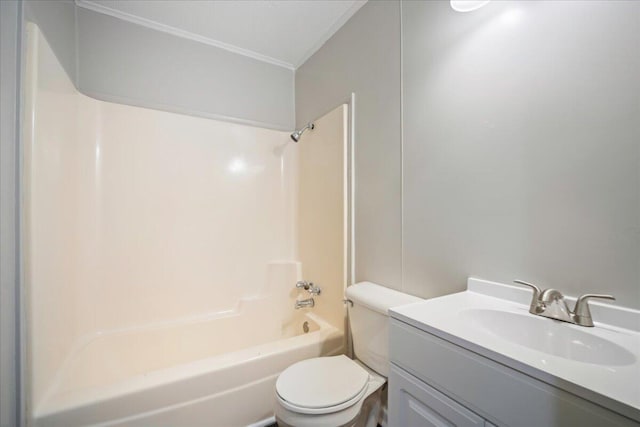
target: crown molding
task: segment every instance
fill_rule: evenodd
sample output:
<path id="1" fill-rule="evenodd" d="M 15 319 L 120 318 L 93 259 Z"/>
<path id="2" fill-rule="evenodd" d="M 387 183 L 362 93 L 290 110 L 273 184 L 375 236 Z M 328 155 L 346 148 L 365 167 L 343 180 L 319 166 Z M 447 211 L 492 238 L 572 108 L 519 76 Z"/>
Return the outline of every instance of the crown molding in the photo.
<path id="1" fill-rule="evenodd" d="M 188 39 L 216 47 L 240 55 L 294 71 L 297 66 L 250 50 L 242 48 L 177 28 L 131 14 L 117 10 L 90 0 L 75 0 L 75 4 L 79 7 L 89 10 L 107 15 L 129 22 L 179 37 Z M 336 29 L 336 23 L 341 21 L 346 15 L 346 13 L 331 27 L 334 32 L 338 27 Z M 317 46 L 314 52 L 330 37 L 330 35 Z M 346 22 L 347 17 L 342 23 Z"/>
<path id="2" fill-rule="evenodd" d="M 352 17 L 358 10 L 366 4 L 367 0 L 356 0 L 343 14 L 338 17 L 322 36 L 313 45 L 294 65 L 294 69 L 296 69 L 306 62 L 311 57 Z"/>

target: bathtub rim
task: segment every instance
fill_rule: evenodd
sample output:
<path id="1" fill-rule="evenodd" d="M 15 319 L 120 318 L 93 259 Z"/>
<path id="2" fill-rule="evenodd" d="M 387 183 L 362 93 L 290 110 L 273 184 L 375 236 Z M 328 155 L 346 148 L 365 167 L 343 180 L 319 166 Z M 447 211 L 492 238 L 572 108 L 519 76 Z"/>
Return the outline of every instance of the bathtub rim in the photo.
<path id="1" fill-rule="evenodd" d="M 56 394 L 55 390 L 32 411 L 32 418 L 35 425 L 46 424 L 48 418 L 61 416 L 79 411 L 85 411 L 91 408 L 110 404 L 122 399 L 134 398 L 150 392 L 160 392 L 164 389 L 179 386 L 185 383 L 229 370 L 239 369 L 256 362 L 269 366 L 269 360 L 273 358 L 287 359 L 288 354 L 319 346 L 319 351 L 323 354 L 339 354 L 345 348 L 344 333 L 313 313 L 305 313 L 304 318 L 308 318 L 319 325 L 319 330 L 258 345 L 218 355 L 152 371 L 146 374 L 133 376 L 122 381 L 104 386 L 77 390 Z M 146 409 L 141 411 L 124 410 L 122 415 L 113 415 L 113 419 L 125 418 L 150 411 Z M 173 404 L 189 401 L 198 398 L 181 395 L 175 398 Z M 265 377 L 279 371 L 275 365 L 269 370 L 263 373 Z M 227 387 L 209 391 L 206 395 L 214 395 L 227 389 Z M 167 405 L 158 403 L 157 408 Z M 333 348 L 324 348 L 329 343 Z"/>

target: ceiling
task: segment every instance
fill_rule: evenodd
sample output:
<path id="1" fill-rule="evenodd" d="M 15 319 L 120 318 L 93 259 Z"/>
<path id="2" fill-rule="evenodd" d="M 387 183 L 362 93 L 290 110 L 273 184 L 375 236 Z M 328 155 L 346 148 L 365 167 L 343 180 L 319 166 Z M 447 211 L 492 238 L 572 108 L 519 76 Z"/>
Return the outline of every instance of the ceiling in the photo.
<path id="1" fill-rule="evenodd" d="M 219 0 L 212 1 L 190 0 L 75 0 L 79 6 L 152 28 L 219 47 L 257 59 L 292 69 L 297 68 L 317 50 L 361 7 L 365 4 L 366 0 Z"/>

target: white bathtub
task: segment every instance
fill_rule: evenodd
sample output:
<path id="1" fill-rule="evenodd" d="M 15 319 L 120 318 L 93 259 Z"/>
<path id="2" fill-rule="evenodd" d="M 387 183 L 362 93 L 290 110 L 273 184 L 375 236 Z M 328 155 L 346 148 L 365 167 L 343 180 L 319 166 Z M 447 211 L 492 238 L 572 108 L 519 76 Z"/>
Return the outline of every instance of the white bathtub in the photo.
<path id="1" fill-rule="evenodd" d="M 165 325 L 147 327 L 99 335 L 78 346 L 68 358 L 52 386 L 35 410 L 34 425 L 68 427 L 86 425 L 133 426 L 245 426 L 271 416 L 274 384 L 279 373 L 294 362 L 308 358 L 342 353 L 344 346 L 343 333 L 313 314 L 300 310 L 287 326 L 279 329 L 277 338 L 268 317 L 244 316 L 238 313 Z M 307 334 L 302 330 L 305 321 L 310 330 Z M 254 312 L 253 308 L 241 312 Z"/>

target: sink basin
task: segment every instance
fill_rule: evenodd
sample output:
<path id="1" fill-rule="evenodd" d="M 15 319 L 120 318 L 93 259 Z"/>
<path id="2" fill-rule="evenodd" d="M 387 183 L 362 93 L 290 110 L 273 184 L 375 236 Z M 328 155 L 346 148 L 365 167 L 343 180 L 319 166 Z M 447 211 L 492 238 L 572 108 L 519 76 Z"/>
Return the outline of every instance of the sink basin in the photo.
<path id="1" fill-rule="evenodd" d="M 468 309 L 460 312 L 460 316 L 464 318 L 476 329 L 512 343 L 551 355 L 578 362 L 612 366 L 623 366 L 635 363 L 636 359 L 633 353 L 615 343 L 587 331 L 583 331 L 569 324 L 532 315 L 528 313 L 522 313 L 485 309 Z"/>
<path id="2" fill-rule="evenodd" d="M 390 309 L 396 327 L 415 328 L 425 333 L 430 342 L 439 343 L 450 349 L 473 352 L 469 359 L 484 363 L 487 358 L 487 367 L 501 368 L 493 363 L 512 369 L 576 396 L 640 422 L 640 310 L 605 304 L 592 303 L 597 322 L 596 327 L 583 327 L 538 316 L 528 313 L 531 291 L 510 285 L 476 279 L 469 279 L 468 290 Z M 560 415 L 565 405 L 574 405 L 560 395 L 551 398 L 561 404 L 555 408 Z M 494 381 L 487 376 L 478 376 L 473 382 Z M 466 359 L 460 358 L 456 363 L 464 364 Z M 508 400 L 516 396 L 508 396 Z"/>

